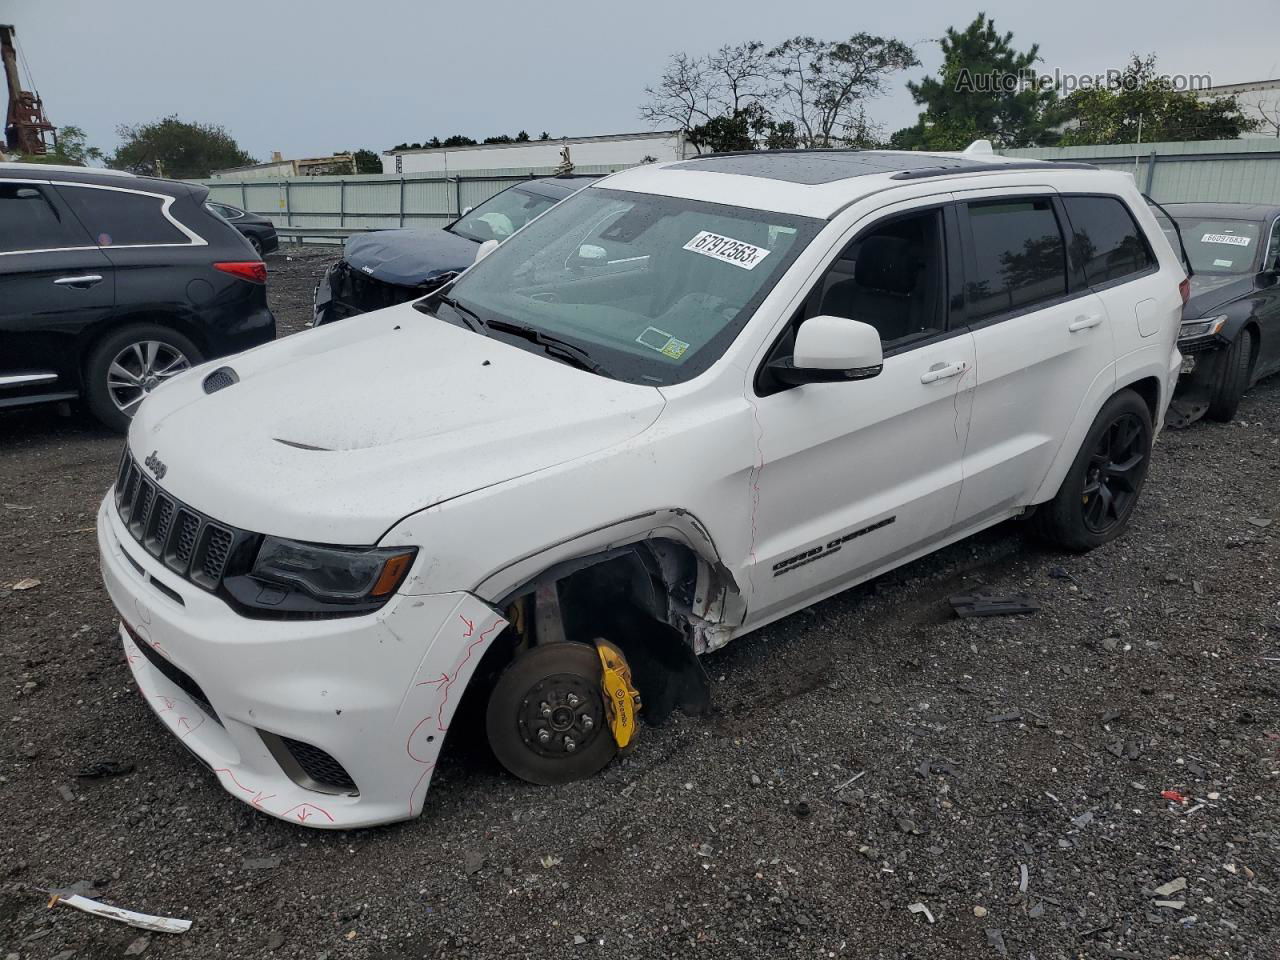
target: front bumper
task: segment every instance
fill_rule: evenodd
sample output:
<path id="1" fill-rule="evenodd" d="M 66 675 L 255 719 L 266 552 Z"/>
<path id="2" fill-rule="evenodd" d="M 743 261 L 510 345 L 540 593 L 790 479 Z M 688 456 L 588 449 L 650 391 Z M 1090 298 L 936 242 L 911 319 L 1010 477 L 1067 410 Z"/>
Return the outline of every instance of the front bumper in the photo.
<path id="1" fill-rule="evenodd" d="M 1169 414 L 1170 425 L 1176 428 L 1184 428 L 1202 417 L 1209 407 L 1213 395 L 1221 379 L 1230 341 L 1220 335 L 1216 335 L 1178 343 L 1183 357 Z"/>
<path id="2" fill-rule="evenodd" d="M 173 734 L 214 772 L 223 789 L 266 814 L 317 828 L 352 828 L 411 818 L 419 813 L 452 713 L 485 649 L 506 623 L 493 609 L 466 592 L 395 597 L 377 613 L 353 618 L 301 621 L 252 620 L 239 616 L 221 600 L 175 577 L 141 548 L 120 523 L 110 492 L 99 509 L 97 526 L 101 567 L 106 589 L 121 618 L 124 653 L 144 698 Z M 320 790 L 293 765 L 279 761 L 281 738 L 317 747 L 340 764 L 357 786 L 355 792 Z"/>

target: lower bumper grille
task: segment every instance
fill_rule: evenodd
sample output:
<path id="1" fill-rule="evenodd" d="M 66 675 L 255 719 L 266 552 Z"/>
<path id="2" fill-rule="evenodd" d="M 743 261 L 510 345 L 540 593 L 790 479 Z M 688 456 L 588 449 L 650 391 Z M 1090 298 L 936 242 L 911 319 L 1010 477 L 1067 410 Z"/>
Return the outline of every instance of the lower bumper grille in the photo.
<path id="1" fill-rule="evenodd" d="M 304 789 L 335 795 L 359 795 L 358 787 L 340 762 L 320 747 L 259 729 L 259 734 L 269 751 L 288 777 Z"/>
<path id="2" fill-rule="evenodd" d="M 217 723 L 222 723 L 211 703 L 195 680 L 163 656 L 126 626 L 126 630 L 139 651 L 157 671 L 186 694 Z"/>

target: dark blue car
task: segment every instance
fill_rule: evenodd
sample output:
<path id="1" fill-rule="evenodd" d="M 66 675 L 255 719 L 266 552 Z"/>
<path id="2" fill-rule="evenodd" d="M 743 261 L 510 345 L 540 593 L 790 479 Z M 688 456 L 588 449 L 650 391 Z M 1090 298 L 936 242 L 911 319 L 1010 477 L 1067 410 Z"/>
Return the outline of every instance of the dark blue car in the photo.
<path id="1" fill-rule="evenodd" d="M 425 296 L 474 262 L 479 245 L 489 240 L 501 241 L 536 217 L 597 178 L 569 175 L 525 181 L 502 191 L 440 229 L 404 229 L 377 231 L 351 237 L 345 245 L 344 258 L 332 266 L 316 286 L 313 325 L 320 325 Z"/>

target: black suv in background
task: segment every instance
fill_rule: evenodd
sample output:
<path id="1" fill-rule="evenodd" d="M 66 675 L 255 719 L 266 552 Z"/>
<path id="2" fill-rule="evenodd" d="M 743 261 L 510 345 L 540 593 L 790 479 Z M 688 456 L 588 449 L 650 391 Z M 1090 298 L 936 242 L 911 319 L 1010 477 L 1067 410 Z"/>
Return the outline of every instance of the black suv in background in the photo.
<path id="1" fill-rule="evenodd" d="M 273 340 L 276 324 L 265 299 L 266 267 L 236 228 L 204 206 L 209 191 L 202 186 L 102 170 L 0 162 L 0 407 L 83 398 L 93 413 L 107 426 L 123 432 L 143 398 L 161 383 L 191 366 Z"/>
<path id="2" fill-rule="evenodd" d="M 489 240 L 501 241 L 562 200 L 593 182 L 598 176 L 569 174 L 525 181 L 501 191 L 440 229 L 402 229 L 380 230 L 353 236 L 345 243 L 343 259 L 331 267 L 316 286 L 312 325 L 321 325 L 425 296 L 474 262 L 479 246 Z"/>

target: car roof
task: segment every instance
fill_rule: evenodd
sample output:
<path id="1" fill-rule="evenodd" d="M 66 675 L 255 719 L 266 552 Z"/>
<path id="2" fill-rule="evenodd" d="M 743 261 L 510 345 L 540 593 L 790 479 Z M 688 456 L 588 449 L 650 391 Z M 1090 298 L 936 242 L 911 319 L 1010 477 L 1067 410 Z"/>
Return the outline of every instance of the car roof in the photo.
<path id="1" fill-rule="evenodd" d="M 191 191 L 194 185 L 179 181 L 136 175 L 126 171 L 55 164 L 0 162 L 0 179 L 48 181 L 53 180 L 64 183 L 80 183 L 120 187 L 128 189 L 146 190 L 180 196 Z"/>
<path id="2" fill-rule="evenodd" d="M 1186 217 L 1233 219 L 1264 221 L 1280 213 L 1280 205 L 1230 202 L 1197 202 L 1169 202 L 1161 205 L 1172 215 Z"/>
<path id="3" fill-rule="evenodd" d="M 1020 177 L 1018 182 L 1043 182 L 1043 174 L 1066 170 L 1090 170 L 1094 176 L 1110 176 L 1091 165 L 1010 158 L 972 149 L 963 153 L 869 150 L 825 150 L 761 151 L 709 155 L 666 163 L 642 165 L 615 174 L 598 183 L 598 187 L 694 199 L 826 219 L 864 196 L 919 180 L 948 180 L 1001 173 L 1040 174 L 1033 178 Z"/>

